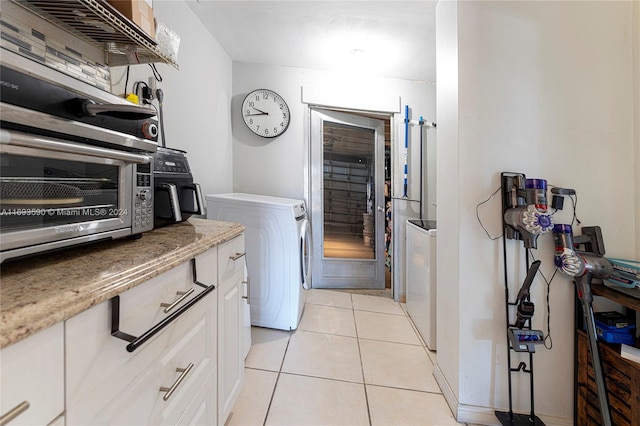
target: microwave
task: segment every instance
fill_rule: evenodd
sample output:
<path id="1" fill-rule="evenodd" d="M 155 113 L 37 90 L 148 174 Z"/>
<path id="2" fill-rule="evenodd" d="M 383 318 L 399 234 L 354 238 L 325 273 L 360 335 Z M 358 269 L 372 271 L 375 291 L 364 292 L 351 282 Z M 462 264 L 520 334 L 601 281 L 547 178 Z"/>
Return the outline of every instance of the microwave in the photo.
<path id="1" fill-rule="evenodd" d="M 154 229 L 153 194 L 154 187 L 153 156 L 157 148 L 157 123 L 154 110 L 133 105 L 109 93 L 47 68 L 39 69 L 35 63 L 3 50 L 1 67 L 0 106 L 0 262 L 8 259 L 91 242 L 124 237 L 140 237 L 142 233 Z"/>

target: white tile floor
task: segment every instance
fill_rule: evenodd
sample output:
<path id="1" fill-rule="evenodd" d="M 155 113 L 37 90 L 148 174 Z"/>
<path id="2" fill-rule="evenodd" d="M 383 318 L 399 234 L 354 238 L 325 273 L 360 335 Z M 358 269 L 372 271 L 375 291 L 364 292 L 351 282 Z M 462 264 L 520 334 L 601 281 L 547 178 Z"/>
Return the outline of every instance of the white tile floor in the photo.
<path id="1" fill-rule="evenodd" d="M 227 426 L 292 425 L 418 425 L 423 426 L 458 425 L 433 377 L 432 355 L 423 344 L 401 305 L 387 298 L 327 290 L 310 290 L 302 320 L 297 330 L 293 332 L 253 327 L 252 332 L 252 346 L 246 361 L 246 377 L 242 392 L 227 422 Z"/>

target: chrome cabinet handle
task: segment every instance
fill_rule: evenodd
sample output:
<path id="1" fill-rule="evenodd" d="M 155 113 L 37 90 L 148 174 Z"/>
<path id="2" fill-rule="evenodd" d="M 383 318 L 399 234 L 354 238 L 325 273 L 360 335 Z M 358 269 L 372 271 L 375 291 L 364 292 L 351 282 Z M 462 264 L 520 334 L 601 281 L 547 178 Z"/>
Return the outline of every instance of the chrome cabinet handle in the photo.
<path id="1" fill-rule="evenodd" d="M 229 256 L 229 259 L 233 261 L 235 261 L 241 258 L 246 255 L 246 252 L 242 252 L 244 253 L 237 253 L 233 256 Z"/>
<path id="2" fill-rule="evenodd" d="M 187 292 L 178 291 L 177 293 L 180 297 L 170 304 L 168 303 L 161 303 L 160 306 L 166 309 L 163 310 L 164 314 L 165 313 L 171 312 L 170 311 L 182 302 L 187 298 L 194 292 L 194 288 L 190 288 Z"/>
<path id="3" fill-rule="evenodd" d="M 0 426 L 4 426 L 23 413 L 30 407 L 29 401 L 23 401 L 5 414 L 0 417 Z"/>
<path id="4" fill-rule="evenodd" d="M 181 373 L 174 383 L 169 388 L 165 387 L 160 387 L 159 392 L 166 392 L 162 399 L 167 402 L 174 392 L 184 379 L 189 372 L 190 372 L 194 365 L 193 363 L 189 363 L 186 368 L 176 368 L 176 372 Z"/>
<path id="5" fill-rule="evenodd" d="M 246 281 L 241 282 L 244 284 L 247 284 L 247 295 L 245 296 L 241 296 L 245 299 L 250 300 L 250 294 L 251 290 L 250 277 L 247 276 Z"/>

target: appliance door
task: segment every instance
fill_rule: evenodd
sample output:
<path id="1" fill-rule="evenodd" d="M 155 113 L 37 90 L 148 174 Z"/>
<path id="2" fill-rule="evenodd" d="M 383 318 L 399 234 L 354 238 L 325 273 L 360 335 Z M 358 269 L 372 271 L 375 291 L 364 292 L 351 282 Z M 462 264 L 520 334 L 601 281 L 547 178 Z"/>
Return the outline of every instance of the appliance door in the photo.
<path id="1" fill-rule="evenodd" d="M 164 182 L 157 179 L 155 185 L 154 205 L 156 222 L 160 225 L 171 223 L 181 222 L 187 219 L 193 214 L 200 215 L 205 215 L 204 197 L 203 197 L 200 185 L 196 183 Z"/>
<path id="2" fill-rule="evenodd" d="M 150 164 L 150 156 L 73 143 L 58 139 L 51 139 L 13 131 L 0 130 L 0 150 L 2 154 L 0 163 L 0 232 L 2 236 L 0 246 L 1 252 L 19 248 L 69 239 L 125 228 L 131 233 L 132 219 L 133 175 L 136 164 Z"/>
<path id="3" fill-rule="evenodd" d="M 435 351 L 437 342 L 436 335 L 436 300 L 436 229 L 427 230 L 412 223 L 406 222 L 406 270 L 407 282 L 406 309 L 416 328 L 424 340 L 428 349 Z"/>
<path id="4" fill-rule="evenodd" d="M 309 290 L 311 287 L 311 260 L 312 240 L 310 223 L 306 217 L 299 220 L 300 240 L 300 256 L 302 280 L 302 286 L 305 290 Z"/>
<path id="5" fill-rule="evenodd" d="M 182 185 L 180 197 L 180 207 L 183 215 L 188 217 L 193 214 L 200 215 L 204 215 L 205 213 L 204 199 L 202 193 L 200 185 L 196 183 L 190 183 Z"/>

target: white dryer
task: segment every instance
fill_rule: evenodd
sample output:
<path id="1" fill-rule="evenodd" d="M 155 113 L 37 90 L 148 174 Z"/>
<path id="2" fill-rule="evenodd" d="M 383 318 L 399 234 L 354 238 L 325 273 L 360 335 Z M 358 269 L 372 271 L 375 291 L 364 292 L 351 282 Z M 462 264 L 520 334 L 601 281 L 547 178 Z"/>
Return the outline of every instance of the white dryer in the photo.
<path id="1" fill-rule="evenodd" d="M 310 276 L 311 233 L 304 201 L 292 199 L 242 193 L 207 194 L 207 219 L 240 223 L 245 226 L 245 241 L 246 257 L 250 286 L 249 294 L 251 317 L 251 325 L 286 330 L 293 330 L 297 328 L 304 308 L 307 292 L 311 285 Z"/>

